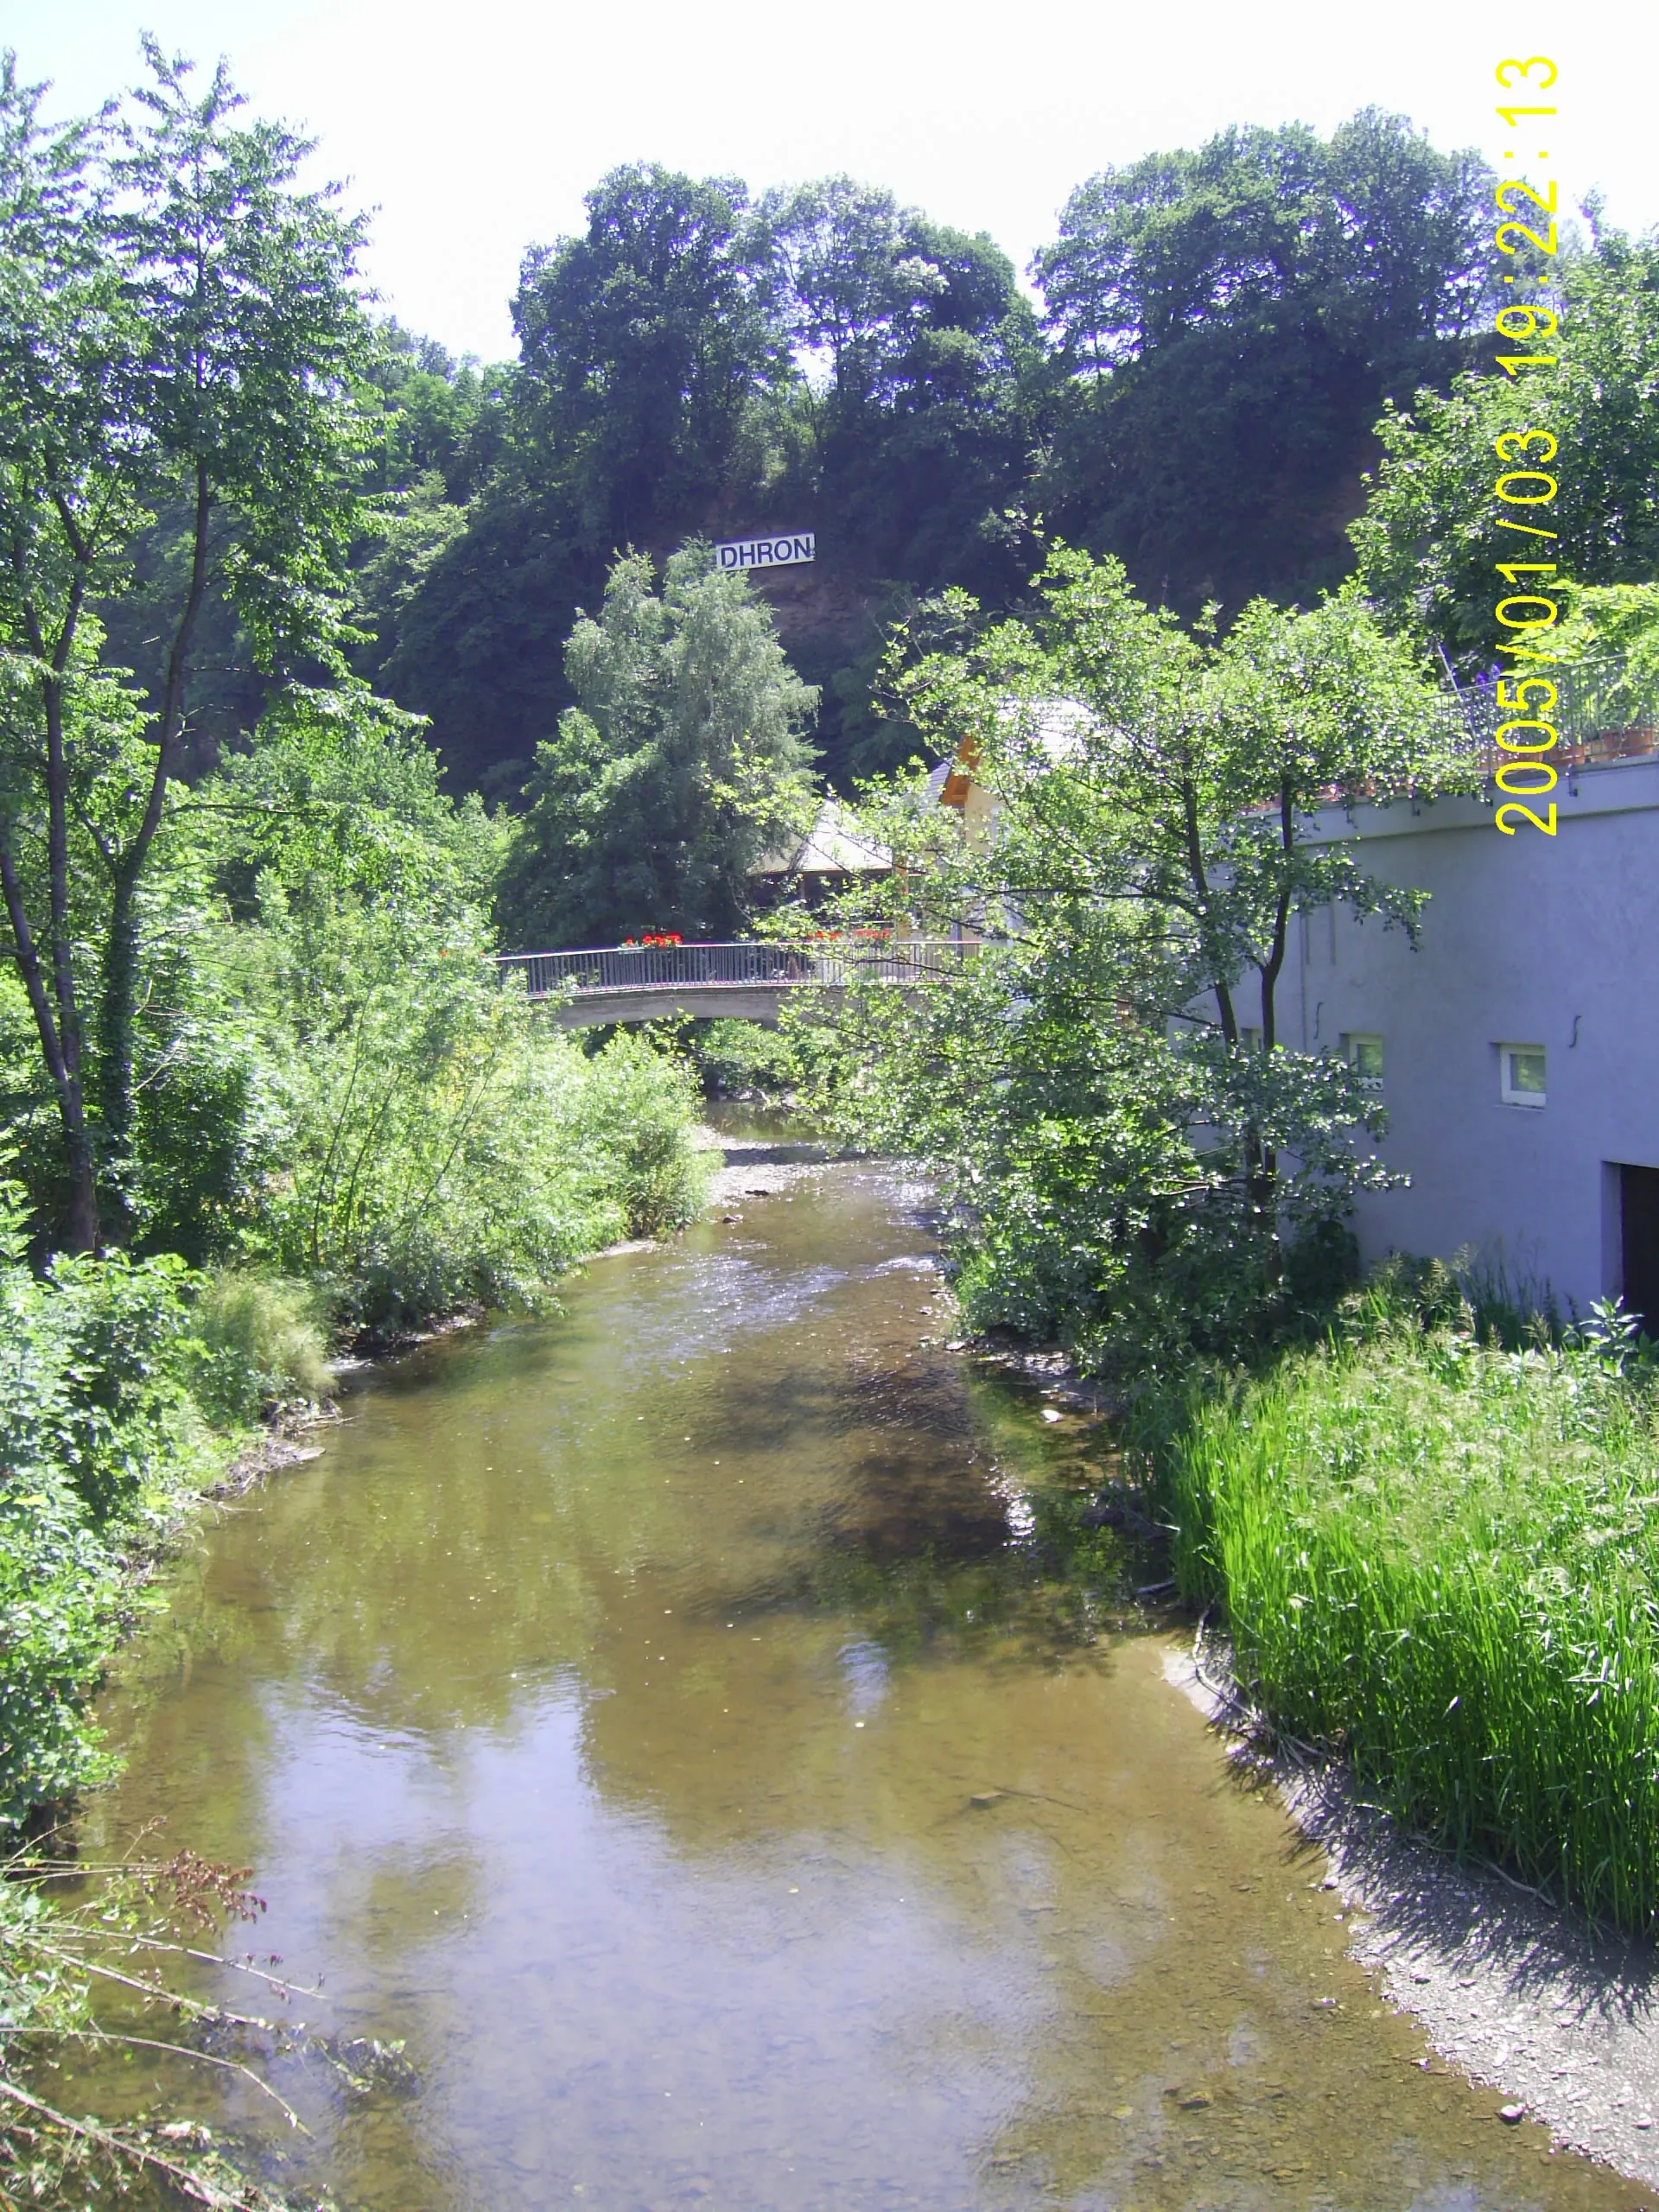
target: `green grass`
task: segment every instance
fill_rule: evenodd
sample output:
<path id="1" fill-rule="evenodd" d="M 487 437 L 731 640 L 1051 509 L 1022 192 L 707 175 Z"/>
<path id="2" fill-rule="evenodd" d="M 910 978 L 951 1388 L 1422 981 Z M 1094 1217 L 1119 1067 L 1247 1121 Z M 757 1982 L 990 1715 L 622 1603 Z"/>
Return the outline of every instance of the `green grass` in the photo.
<path id="1" fill-rule="evenodd" d="M 1659 1911 L 1659 1412 L 1650 1382 L 1621 1373 L 1618 1357 L 1588 1346 L 1507 1351 L 1461 1332 L 1400 1326 L 1368 1343 L 1293 1356 L 1274 1376 L 1190 1407 L 1154 1448 L 1185 1593 L 1226 1609 L 1241 1681 L 1278 1727 L 1345 1752 L 1361 1778 L 1413 1827 L 1460 1851 L 1496 1858 L 1589 1914 L 1630 1931 L 1651 1929 Z"/>

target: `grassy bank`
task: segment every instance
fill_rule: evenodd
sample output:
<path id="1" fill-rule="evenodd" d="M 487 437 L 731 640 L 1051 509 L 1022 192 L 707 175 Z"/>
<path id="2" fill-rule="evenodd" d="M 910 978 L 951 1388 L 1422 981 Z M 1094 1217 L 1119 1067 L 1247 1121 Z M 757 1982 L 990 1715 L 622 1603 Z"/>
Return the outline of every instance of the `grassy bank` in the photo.
<path id="1" fill-rule="evenodd" d="M 509 1006 L 505 1043 L 469 1078 L 451 1128 L 437 1110 L 463 1081 L 442 1063 L 413 1093 L 409 1128 L 393 1123 L 390 1084 L 342 1166 L 277 1182 L 245 1234 L 242 1263 L 199 1272 L 176 1255 L 58 1258 L 39 1275 L 26 1264 L 28 1205 L 19 1185 L 0 1184 L 0 1835 L 99 1778 L 106 1767 L 86 1710 L 105 1660 L 137 1604 L 149 1563 L 273 1404 L 317 1397 L 327 1386 L 327 1343 L 383 1339 L 466 1304 L 537 1303 L 558 1273 L 616 1239 L 679 1228 L 701 1204 L 708 1162 L 693 1143 L 698 1101 L 690 1067 L 632 1037 L 618 1038 L 594 1058 Z"/>
<path id="2" fill-rule="evenodd" d="M 1346 1754 L 1362 1781 L 1414 1827 L 1453 1847 L 1496 1859 L 1564 1901 L 1630 1931 L 1650 1929 L 1659 1909 L 1659 1408 L 1651 1381 L 1605 1344 L 1505 1351 L 1463 1330 L 1397 1323 L 1370 1339 L 1294 1355 L 1271 1376 L 1181 1409 L 1148 1444 L 1174 1537 L 1175 1569 L 1187 1597 L 1225 1610 L 1242 1686 L 1278 1727 Z"/>

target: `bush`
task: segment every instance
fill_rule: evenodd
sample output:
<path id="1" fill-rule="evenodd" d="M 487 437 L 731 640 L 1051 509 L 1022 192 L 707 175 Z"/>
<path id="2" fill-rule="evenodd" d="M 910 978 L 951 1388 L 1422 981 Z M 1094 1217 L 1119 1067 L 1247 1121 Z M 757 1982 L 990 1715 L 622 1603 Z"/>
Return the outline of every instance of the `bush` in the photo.
<path id="1" fill-rule="evenodd" d="M 465 915 L 435 922 L 340 900 L 321 919 L 271 899 L 249 935 L 264 942 L 243 969 L 280 979 L 273 1023 L 283 1046 L 272 1166 L 238 1249 L 257 1271 L 327 1284 L 334 1325 L 344 1333 L 385 1342 L 461 1306 L 532 1306 L 582 1255 L 620 1238 L 679 1226 L 701 1203 L 702 1175 L 691 1139 L 699 1101 L 688 1066 L 640 1037 L 619 1037 L 594 1057 L 528 1003 L 515 982 L 505 987 Z"/>
<path id="2" fill-rule="evenodd" d="M 758 1093 L 767 1097 L 780 1097 L 792 1090 L 800 1079 L 800 1071 L 791 1039 L 777 1030 L 753 1021 L 723 1019 L 696 1024 L 690 1044 L 709 1096 L 719 1097 Z"/>
<path id="3" fill-rule="evenodd" d="M 194 1039 L 188 1049 L 177 1043 L 166 1067 L 138 1095 L 136 1166 L 127 1194 L 140 1250 L 177 1253 L 195 1267 L 205 1267 L 231 1249 L 256 1215 L 270 1133 L 262 1126 L 259 1078 L 251 1054 L 207 1049 Z"/>
<path id="4" fill-rule="evenodd" d="M 116 1637 L 130 1590 L 130 1564 L 201 1479 L 208 1453 L 182 1380 L 188 1274 L 178 1262 L 60 1261 L 44 1281 L 22 1265 L 24 1201 L 16 1184 L 0 1181 L 0 1823 L 17 1823 L 39 1802 L 58 1801 L 108 1770 L 85 1708 Z"/>
<path id="5" fill-rule="evenodd" d="M 192 1363 L 192 1389 L 207 1414 L 231 1423 L 250 1423 L 271 1408 L 287 1403 L 314 1403 L 326 1397 L 334 1380 L 326 1359 L 325 1303 L 315 1290 L 301 1281 L 219 1270 L 206 1280 L 196 1302 L 194 1319 L 199 1347 Z"/>
<path id="6" fill-rule="evenodd" d="M 162 1477 L 172 1454 L 183 1451 L 193 1423 L 185 1375 L 189 1270 L 171 1255 L 136 1262 L 118 1252 L 101 1258 L 58 1256 L 43 1285 L 26 1280 L 17 1287 L 14 1313 L 54 1370 L 47 1423 L 36 1444 L 66 1475 L 96 1522 L 107 1522 L 141 1505 L 146 1484 Z"/>
<path id="7" fill-rule="evenodd" d="M 706 1196 L 713 1155 L 697 1148 L 693 1141 L 699 1101 L 696 1076 L 689 1063 L 664 1053 L 637 1034 L 620 1030 L 588 1064 L 576 1118 L 575 1133 L 584 1147 L 591 1147 L 599 1188 L 619 1212 L 627 1236 L 656 1236 L 683 1227 L 696 1216 Z"/>
<path id="8" fill-rule="evenodd" d="M 1652 1482 L 1659 1430 L 1651 1383 L 1621 1373 L 1628 1348 L 1618 1333 L 1516 1352 L 1408 1319 L 1361 1343 L 1292 1356 L 1275 1376 L 1190 1407 L 1157 1449 L 1181 1588 L 1194 1601 L 1225 1604 L 1241 1679 L 1277 1726 L 1346 1752 L 1364 1785 L 1384 1792 L 1402 1818 L 1459 1850 L 1492 1855 L 1626 1930 L 1649 1930 L 1659 1916 L 1659 1503 Z"/>
<path id="9" fill-rule="evenodd" d="M 1367 1144 L 1376 1109 L 1335 1056 L 1277 1050 L 1268 1055 L 1141 1017 L 1110 967 L 1090 969 L 1090 949 L 1035 938 L 982 948 L 949 982 L 918 993 L 876 982 L 849 991 L 839 1020 L 839 1053 L 824 1056 L 813 1076 L 814 1105 L 835 1133 L 863 1147 L 925 1159 L 942 1198 L 942 1230 L 966 1325 L 1060 1345 L 1083 1370 L 1129 1388 L 1153 1377 L 1176 1382 L 1198 1362 L 1258 1360 L 1266 1349 L 1321 1332 L 1355 1268 L 1346 1220 L 1354 1194 L 1389 1178 Z"/>

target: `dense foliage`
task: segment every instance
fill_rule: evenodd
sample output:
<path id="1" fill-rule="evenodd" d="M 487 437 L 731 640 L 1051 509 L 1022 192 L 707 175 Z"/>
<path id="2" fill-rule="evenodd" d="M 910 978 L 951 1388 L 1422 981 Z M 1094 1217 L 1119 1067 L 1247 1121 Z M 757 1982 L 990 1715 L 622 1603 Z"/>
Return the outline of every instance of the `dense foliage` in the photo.
<path id="1" fill-rule="evenodd" d="M 1389 408 L 1377 428 L 1384 452 L 1370 500 L 1352 529 L 1364 588 L 1394 626 L 1440 643 L 1467 669 L 1489 665 L 1499 633 L 1493 620 L 1495 560 L 1554 562 L 1558 576 L 1584 587 L 1649 583 L 1659 558 L 1659 245 L 1605 232 L 1592 250 L 1565 259 L 1548 300 L 1506 315 L 1507 339 L 1489 338 L 1491 353 L 1554 355 L 1559 365 L 1504 376 L 1489 359 L 1457 378 L 1448 391 L 1421 391 L 1408 407 Z M 1506 432 L 1543 431 L 1555 442 L 1550 466 L 1562 489 L 1547 515 L 1517 512 L 1508 518 L 1555 533 L 1548 541 L 1512 533 L 1507 552 L 1495 552 L 1497 442 Z M 1535 467 L 1547 450 L 1541 437 L 1527 448 Z"/>
<path id="2" fill-rule="evenodd" d="M 9 1180 L 0 1187 L 0 1611 L 5 1662 L 0 1671 L 0 1833 L 41 1802 L 60 1798 L 103 1771 L 104 1762 L 81 1710 L 114 1639 L 130 1587 L 122 1554 L 155 1539 L 209 1461 L 186 1389 L 184 1275 L 177 1262 L 65 1260 L 42 1281 L 23 1265 L 21 1193 Z"/>
<path id="3" fill-rule="evenodd" d="M 1198 1351 L 1224 1354 L 1286 1325 L 1344 1263 L 1345 1215 L 1355 1191 L 1388 1179 L 1370 1144 L 1382 1119 L 1355 1072 L 1331 1053 L 1287 1048 L 1277 995 L 1294 918 L 1338 900 L 1381 925 L 1414 931 L 1421 898 L 1367 875 L 1351 844 L 1314 836 L 1313 813 L 1329 797 L 1452 788 L 1469 779 L 1441 702 L 1408 649 L 1388 638 L 1351 595 L 1298 614 L 1254 602 L 1222 639 L 1192 633 L 1135 596 L 1120 564 L 1062 550 L 1050 558 L 1033 619 L 989 627 L 967 651 L 926 656 L 896 677 L 914 721 L 942 745 L 953 738 L 988 807 L 964 833 L 925 783 L 893 785 L 876 820 L 902 865 L 891 885 L 863 900 L 901 906 L 932 936 L 965 926 L 995 940 L 924 999 L 880 983 L 852 994 L 829 1110 L 861 1141 L 928 1155 L 945 1176 L 961 1293 L 973 1320 L 1065 1342 L 1096 1369 L 1166 1370 Z"/>
<path id="4" fill-rule="evenodd" d="M 1656 1777 L 1659 1777 L 1659 1656 L 1651 1595 L 1659 1555 L 1651 1478 L 1656 1425 L 1651 1375 L 1631 1376 L 1619 1326 L 1596 1324 L 1577 1345 L 1509 1351 L 1478 1342 L 1454 1314 L 1427 1325 L 1405 1311 L 1356 1344 L 1299 1356 L 1270 1377 L 1195 1410 L 1158 1455 L 1184 1591 L 1199 1602 L 1224 1602 L 1241 1680 L 1276 1726 L 1346 1753 L 1367 1788 L 1382 1793 L 1408 1823 L 1458 1849 L 1499 1858 L 1532 1881 L 1628 1931 L 1648 1932 L 1659 1912 Z"/>
<path id="5" fill-rule="evenodd" d="M 628 555 L 612 569 L 598 620 L 580 619 L 567 646 L 567 666 L 578 703 L 562 715 L 556 737 L 540 746 L 524 794 L 526 811 L 508 857 L 500 893 L 504 934 L 525 948 L 605 944 L 653 929 L 719 941 L 736 935 L 749 899 L 748 868 L 796 822 L 816 813 L 804 729 L 817 700 L 782 655 L 768 612 L 741 573 L 717 571 L 707 549 L 694 547 L 671 556 L 659 595 L 646 556 Z"/>
<path id="6" fill-rule="evenodd" d="M 1474 154 L 1440 155 L 1398 118 L 1367 110 L 1323 140 L 1304 127 L 1225 130 L 1196 152 L 1157 153 L 1081 185 L 1061 213 L 1059 238 L 1035 260 L 1065 379 L 1056 393 L 1052 449 L 1037 482 L 1043 509 L 1070 537 L 1122 556 L 1141 588 L 1192 615 L 1211 598 L 1235 608 L 1256 594 L 1300 594 L 1338 581 L 1351 560 L 1342 536 L 1383 398 L 1441 385 L 1463 365 L 1488 295 L 1490 173 Z"/>
<path id="7" fill-rule="evenodd" d="M 1166 152 L 1080 185 L 1034 266 L 1044 308 L 1034 311 L 995 243 L 941 226 L 881 188 L 836 175 L 753 198 L 737 179 L 696 179 L 646 163 L 613 170 L 588 194 L 586 231 L 527 252 L 514 308 L 519 361 L 484 373 L 392 332 L 377 379 L 387 423 L 379 524 L 362 548 L 365 602 L 378 634 L 359 664 L 404 705 L 426 713 L 457 779 L 509 792 L 569 701 L 561 652 L 577 606 L 594 604 L 610 563 L 630 545 L 662 558 L 692 537 L 741 536 L 766 524 L 817 530 L 819 559 L 778 601 L 786 650 L 822 695 L 820 735 L 832 779 L 895 765 L 914 735 L 878 679 L 883 623 L 950 585 L 1003 612 L 1022 604 L 1046 527 L 1123 560 L 1141 590 L 1191 614 L 1212 595 L 1233 610 L 1262 590 L 1285 596 L 1338 578 L 1382 401 L 1444 386 L 1465 364 L 1484 289 L 1478 240 L 1491 179 L 1472 154 L 1440 155 L 1400 118 L 1366 111 L 1324 140 L 1304 129 L 1226 132 L 1199 150 Z"/>

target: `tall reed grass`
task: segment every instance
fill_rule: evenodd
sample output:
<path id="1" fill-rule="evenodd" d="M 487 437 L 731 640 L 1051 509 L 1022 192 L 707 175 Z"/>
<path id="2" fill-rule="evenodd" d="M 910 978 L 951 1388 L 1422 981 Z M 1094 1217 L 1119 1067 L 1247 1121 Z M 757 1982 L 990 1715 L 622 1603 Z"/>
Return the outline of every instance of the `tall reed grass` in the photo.
<path id="1" fill-rule="evenodd" d="M 1622 1359 L 1586 1343 L 1510 1351 L 1455 1331 L 1401 1327 L 1375 1341 L 1294 1356 L 1274 1376 L 1186 1409 L 1157 1448 L 1181 1586 L 1192 1599 L 1225 1605 L 1242 1681 L 1280 1727 L 1340 1750 L 1405 1821 L 1456 1849 L 1496 1858 L 1590 1914 L 1630 1931 L 1650 1930 L 1659 1912 L 1659 1415 L 1651 1383 L 1622 1372 Z"/>

